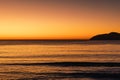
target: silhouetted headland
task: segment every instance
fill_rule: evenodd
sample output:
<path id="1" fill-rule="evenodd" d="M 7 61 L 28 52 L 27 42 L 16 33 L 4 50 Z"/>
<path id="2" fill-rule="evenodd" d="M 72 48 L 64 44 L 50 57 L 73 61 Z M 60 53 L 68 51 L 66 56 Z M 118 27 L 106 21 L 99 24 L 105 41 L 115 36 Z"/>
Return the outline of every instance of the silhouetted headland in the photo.
<path id="1" fill-rule="evenodd" d="M 104 34 L 100 34 L 92 37 L 90 40 L 120 40 L 120 33 L 114 32 L 110 32 L 112 33 Z"/>

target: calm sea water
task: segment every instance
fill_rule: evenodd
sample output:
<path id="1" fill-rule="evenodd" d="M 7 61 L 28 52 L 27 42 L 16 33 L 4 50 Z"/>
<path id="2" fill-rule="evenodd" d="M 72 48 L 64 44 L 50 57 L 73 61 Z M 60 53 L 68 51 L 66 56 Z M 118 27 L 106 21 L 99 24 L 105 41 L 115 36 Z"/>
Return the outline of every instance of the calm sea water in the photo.
<path id="1" fill-rule="evenodd" d="M 120 80 L 120 41 L 0 41 L 0 80 Z"/>

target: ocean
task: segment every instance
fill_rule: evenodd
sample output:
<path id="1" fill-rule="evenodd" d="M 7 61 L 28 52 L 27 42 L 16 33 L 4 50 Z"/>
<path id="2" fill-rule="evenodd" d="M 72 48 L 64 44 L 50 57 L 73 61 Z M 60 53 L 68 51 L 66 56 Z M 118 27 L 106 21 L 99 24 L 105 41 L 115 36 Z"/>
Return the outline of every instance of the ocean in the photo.
<path id="1" fill-rule="evenodd" d="M 0 80 L 120 80 L 120 41 L 82 41 L 74 40 L 64 41 L 59 41 L 55 40 L 57 41 L 0 41 Z"/>

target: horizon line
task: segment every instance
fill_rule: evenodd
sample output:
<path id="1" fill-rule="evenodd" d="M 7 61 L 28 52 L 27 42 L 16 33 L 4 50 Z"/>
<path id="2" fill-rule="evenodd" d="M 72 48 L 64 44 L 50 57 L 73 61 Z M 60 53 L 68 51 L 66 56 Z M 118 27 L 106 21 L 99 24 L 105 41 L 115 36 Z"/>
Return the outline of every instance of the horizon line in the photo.
<path id="1" fill-rule="evenodd" d="M 79 41 L 87 40 L 91 40 L 89 39 L 0 39 L 0 41 L 63 41 L 61 40 L 66 41 L 70 41 L 68 40 L 72 41 L 70 40 L 77 40 L 75 41 L 81 40 Z"/>

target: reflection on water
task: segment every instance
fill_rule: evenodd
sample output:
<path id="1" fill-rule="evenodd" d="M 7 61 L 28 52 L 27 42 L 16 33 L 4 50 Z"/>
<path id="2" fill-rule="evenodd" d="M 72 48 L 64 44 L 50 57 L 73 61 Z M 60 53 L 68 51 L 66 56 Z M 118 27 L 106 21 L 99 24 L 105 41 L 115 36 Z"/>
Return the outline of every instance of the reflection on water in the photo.
<path id="1" fill-rule="evenodd" d="M 17 42 L 17 44 L 12 45 L 10 41 L 6 41 L 8 42 L 4 42 L 4 46 L 2 41 L 0 44 L 2 44 L 0 47 L 0 79 L 5 79 L 9 80 L 10 79 L 14 80 L 18 79 L 23 80 L 34 80 L 32 79 L 39 80 L 45 80 L 49 79 L 62 80 L 107 80 L 120 80 L 120 54 L 120 45 L 113 42 L 111 44 L 111 41 L 108 43 L 104 41 L 103 42 L 99 42 L 95 41 L 95 42 L 86 41 L 78 42 L 79 41 L 60 42 L 60 43 L 56 41 L 55 43 L 53 42 L 50 43 L 50 40 L 49 42 L 45 41 L 40 43 L 38 42 L 35 43 L 31 41 L 31 45 L 30 42 L 26 45 L 24 40 L 24 44 L 20 41 Z M 117 41 L 117 43 L 120 43 L 120 41 Z"/>

